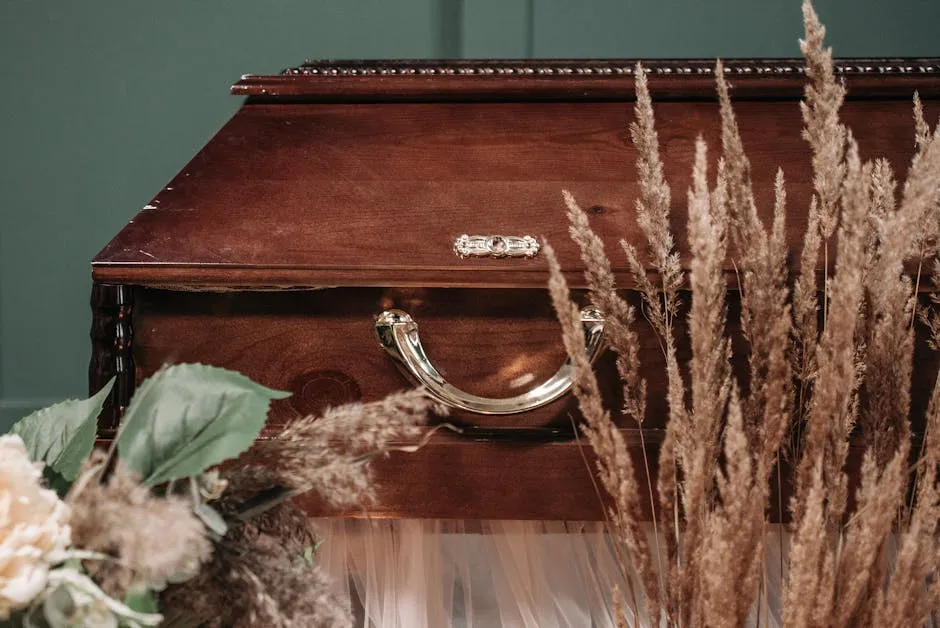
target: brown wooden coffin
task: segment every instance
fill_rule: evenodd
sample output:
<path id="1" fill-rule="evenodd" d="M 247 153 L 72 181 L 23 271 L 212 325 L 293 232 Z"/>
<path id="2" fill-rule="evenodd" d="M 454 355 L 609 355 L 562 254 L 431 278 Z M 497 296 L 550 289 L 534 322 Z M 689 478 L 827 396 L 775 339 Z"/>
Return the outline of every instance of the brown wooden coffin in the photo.
<path id="1" fill-rule="evenodd" d="M 377 342 L 374 322 L 379 314 L 394 307 L 409 313 L 419 325 L 422 344 L 441 375 L 459 389 L 484 397 L 511 397 L 551 377 L 565 357 L 545 287 L 547 274 L 544 257 L 459 257 L 453 248 L 460 234 L 543 237 L 554 246 L 573 285 L 583 285 L 578 252 L 568 237 L 561 190 L 568 189 L 590 213 L 592 225 L 607 242 L 623 286 L 630 287 L 624 260 L 615 253 L 618 239 L 642 245 L 633 212 L 638 189 L 628 128 L 632 115 L 634 61 L 494 62 L 311 62 L 277 76 L 245 76 L 232 89 L 247 98 L 243 107 L 94 259 L 92 392 L 116 374 L 119 381 L 102 429 L 111 429 L 137 383 L 167 362 L 197 361 L 238 370 L 269 386 L 295 393 L 271 408 L 269 434 L 293 418 L 348 401 L 375 400 L 411 384 Z M 456 410 L 450 420 L 467 428 L 462 436 L 440 432 L 418 453 L 395 455 L 379 463 L 380 499 L 372 516 L 588 520 L 603 516 L 582 450 L 570 437 L 577 405 L 567 396 L 529 413 L 492 416 Z M 790 240 L 801 241 L 811 192 L 810 154 L 800 135 L 803 66 L 800 61 L 732 61 L 726 65 L 761 207 L 770 210 L 775 171 L 782 166 L 788 182 Z M 886 156 L 903 171 L 913 151 L 912 94 L 918 89 L 930 120 L 940 115 L 940 60 L 861 60 L 844 61 L 837 67 L 849 90 L 843 113 L 865 156 Z M 647 61 L 666 173 L 673 187 L 673 227 L 683 245 L 694 140 L 700 133 L 717 152 L 719 128 L 711 61 Z M 643 436 L 653 456 L 665 417 L 663 355 L 651 329 L 641 329 L 643 372 L 649 383 L 649 412 Z M 620 407 L 612 358 L 603 355 L 596 364 L 611 410 Z M 636 427 L 620 420 L 630 442 L 640 447 Z M 916 370 L 923 383 L 934 375 L 926 363 Z M 321 506 L 308 499 L 311 514 L 325 514 Z M 736 289 L 729 261 L 729 290 Z"/>

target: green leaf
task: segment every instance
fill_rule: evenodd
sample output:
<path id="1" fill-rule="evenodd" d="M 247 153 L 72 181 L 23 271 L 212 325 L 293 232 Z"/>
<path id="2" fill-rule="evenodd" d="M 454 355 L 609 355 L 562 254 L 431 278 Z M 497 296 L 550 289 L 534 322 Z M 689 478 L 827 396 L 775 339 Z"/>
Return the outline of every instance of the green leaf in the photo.
<path id="1" fill-rule="evenodd" d="M 228 526 L 221 514 L 212 507 L 206 504 L 198 504 L 193 507 L 195 513 L 209 530 L 219 539 L 225 536 L 228 530 Z"/>
<path id="2" fill-rule="evenodd" d="M 266 419 L 271 400 L 289 397 L 288 393 L 267 388 L 236 372 L 200 364 L 181 364 L 163 368 L 139 386 L 126 411 L 118 439 L 118 452 L 122 460 L 141 475 L 144 485 L 152 486 L 173 480 L 197 475 L 209 467 L 236 456 L 248 448 L 260 433 Z"/>
<path id="3" fill-rule="evenodd" d="M 82 464 L 92 451 L 97 429 L 97 419 L 114 383 L 113 377 L 97 394 L 87 400 L 68 400 L 37 411 L 22 419 L 13 426 L 10 433 L 20 435 L 32 460 L 44 462 L 49 470 L 68 481 L 74 480 Z"/>
<path id="4" fill-rule="evenodd" d="M 123 603 L 134 611 L 142 613 L 154 614 L 159 612 L 156 596 L 152 590 L 147 588 L 129 590 L 124 597 Z"/>

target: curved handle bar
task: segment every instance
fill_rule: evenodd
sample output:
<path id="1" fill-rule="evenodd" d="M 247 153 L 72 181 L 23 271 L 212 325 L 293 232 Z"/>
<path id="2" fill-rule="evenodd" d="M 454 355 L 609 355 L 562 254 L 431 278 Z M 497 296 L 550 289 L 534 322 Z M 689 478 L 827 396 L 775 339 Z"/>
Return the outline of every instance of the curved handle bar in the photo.
<path id="1" fill-rule="evenodd" d="M 375 328 L 381 344 L 393 359 L 412 377 L 427 389 L 432 396 L 449 406 L 481 414 L 496 415 L 523 413 L 548 404 L 569 392 L 573 384 L 573 367 L 568 358 L 555 374 L 537 387 L 519 395 L 506 398 L 487 398 L 468 393 L 448 383 L 432 364 L 423 349 L 418 334 L 418 326 L 411 316 L 402 310 L 393 309 L 384 311 L 376 320 Z M 584 331 L 585 347 L 589 359 L 593 362 L 603 349 L 604 322 L 600 311 L 595 308 L 586 308 L 581 311 L 581 319 Z"/>

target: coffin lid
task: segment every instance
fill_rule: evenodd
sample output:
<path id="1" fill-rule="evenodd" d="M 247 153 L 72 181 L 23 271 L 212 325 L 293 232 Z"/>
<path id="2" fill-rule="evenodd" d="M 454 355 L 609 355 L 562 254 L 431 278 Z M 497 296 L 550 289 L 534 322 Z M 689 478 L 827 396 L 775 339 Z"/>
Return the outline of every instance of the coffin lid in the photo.
<path id="1" fill-rule="evenodd" d="M 545 237 L 555 248 L 570 279 L 577 283 L 582 264 L 567 235 L 562 189 L 571 191 L 607 243 L 617 274 L 629 282 L 624 259 L 614 248 L 620 239 L 642 246 L 633 206 L 639 191 L 628 127 L 631 119 L 636 60 L 554 61 L 311 61 L 277 75 L 245 75 L 231 91 L 248 97 L 243 107 L 92 261 L 96 281 L 201 290 L 310 288 L 341 285 L 543 287 L 547 276 L 543 253 L 530 258 L 458 257 L 453 247 L 459 235 Z M 800 60 L 733 60 L 725 64 L 745 145 L 749 153 L 760 212 L 769 216 L 775 170 L 782 166 L 788 179 L 788 238 L 800 242 L 812 191 L 808 149 L 800 138 L 799 107 L 806 72 Z M 903 174 L 914 146 L 910 98 L 917 89 L 932 120 L 940 113 L 940 59 L 855 59 L 838 62 L 835 71 L 849 85 L 844 117 L 858 138 L 865 157 L 887 156 Z M 689 184 L 694 140 L 700 133 L 717 154 L 720 142 L 712 60 L 646 60 L 666 175 L 672 187 L 672 224 L 684 255 L 685 193 Z M 731 260 L 728 283 L 734 284 Z"/>

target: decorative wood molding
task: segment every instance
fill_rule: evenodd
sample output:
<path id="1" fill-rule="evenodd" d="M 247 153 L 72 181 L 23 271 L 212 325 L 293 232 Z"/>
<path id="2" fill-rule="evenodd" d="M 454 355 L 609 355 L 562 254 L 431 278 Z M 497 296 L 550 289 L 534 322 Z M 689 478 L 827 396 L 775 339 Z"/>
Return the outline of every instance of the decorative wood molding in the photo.
<path id="1" fill-rule="evenodd" d="M 557 100 L 628 100 L 632 98 L 635 67 L 639 60 L 648 71 L 650 92 L 658 99 L 710 98 L 714 96 L 714 59 L 617 60 L 493 60 L 309 61 L 275 75 L 245 75 L 232 88 L 233 93 L 262 99 L 291 98 L 313 101 L 379 102 L 392 101 Z M 907 97 L 917 88 L 925 98 L 940 97 L 940 58 L 860 58 L 836 61 L 835 72 L 850 84 L 849 97 Z M 801 59 L 780 59 L 756 60 L 737 59 L 724 61 L 726 75 L 732 78 L 736 98 L 799 98 L 805 79 L 805 67 Z"/>
<path id="2" fill-rule="evenodd" d="M 92 352 L 89 367 L 89 393 L 94 394 L 104 386 L 113 376 L 116 380 L 109 399 L 106 403 L 99 420 L 99 427 L 102 431 L 115 429 L 134 392 L 135 386 L 135 373 L 133 351 L 133 292 L 131 287 L 123 284 L 107 284 L 94 282 L 91 296 L 92 320 L 90 335 L 92 342 Z"/>
<path id="3" fill-rule="evenodd" d="M 291 76 L 347 77 L 368 76 L 460 76 L 464 77 L 519 76 L 554 76 L 566 78 L 573 76 L 634 76 L 637 62 L 641 62 L 649 74 L 663 76 L 713 75 L 715 61 L 703 59 L 685 60 L 631 60 L 502 60 L 444 61 L 422 60 L 386 61 L 308 61 L 301 65 L 283 70 L 281 74 Z M 925 74 L 940 75 L 940 59 L 849 59 L 836 62 L 835 72 L 840 75 L 895 75 Z M 797 74 L 805 74 L 805 66 L 801 59 L 747 60 L 724 60 L 725 74 L 732 75 L 775 76 Z"/>

